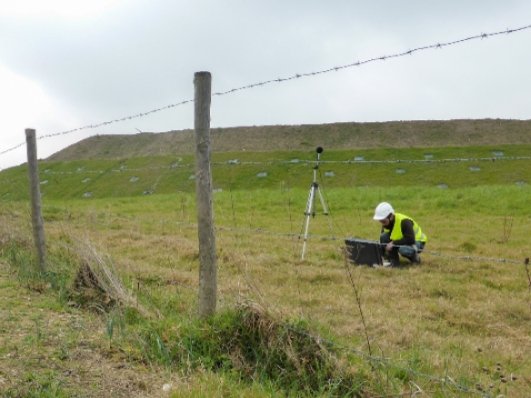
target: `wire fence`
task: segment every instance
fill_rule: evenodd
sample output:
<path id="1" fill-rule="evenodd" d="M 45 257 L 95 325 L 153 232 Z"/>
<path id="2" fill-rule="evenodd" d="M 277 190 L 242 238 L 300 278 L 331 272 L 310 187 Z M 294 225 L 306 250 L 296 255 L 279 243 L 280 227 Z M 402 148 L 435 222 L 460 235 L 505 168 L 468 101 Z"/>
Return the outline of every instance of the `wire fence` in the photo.
<path id="1" fill-rule="evenodd" d="M 392 186 L 432 188 L 439 190 L 479 187 L 485 185 L 515 186 L 524 189 L 530 184 L 531 174 L 528 166 L 531 156 L 511 156 L 483 158 L 476 157 L 435 159 L 353 159 L 320 161 L 319 182 L 324 194 L 330 193 L 336 196 L 345 189 L 369 187 L 380 189 Z M 196 165 L 190 161 L 191 155 L 183 158 L 170 157 L 144 160 L 100 160 L 81 164 L 65 162 L 42 162 L 40 169 L 41 192 L 48 198 L 88 198 L 147 195 L 195 192 Z M 212 162 L 214 195 L 235 191 L 248 190 L 254 191 L 266 189 L 288 193 L 293 191 L 295 195 L 300 195 L 300 190 L 308 187 L 307 173 L 316 166 L 315 160 L 281 159 L 250 161 L 243 159 L 226 159 Z M 13 198 L 24 199 L 28 190 L 20 188 L 26 177 L 14 169 L 10 172 L 0 175 L 0 198 Z"/>
<path id="2" fill-rule="evenodd" d="M 320 160 L 319 162 L 324 165 L 362 165 L 366 164 L 370 165 L 385 164 L 434 164 L 457 163 L 491 162 L 498 161 L 526 161 L 531 160 L 531 156 L 493 156 L 491 157 L 448 158 L 442 159 L 402 159 L 380 160 L 351 159 L 347 160 Z M 92 170 L 78 167 L 71 170 L 59 170 L 45 169 L 41 172 L 48 175 L 98 174 L 101 174 L 109 172 L 114 173 L 135 172 L 165 170 L 168 171 L 182 169 L 191 169 L 195 167 L 194 163 L 173 162 L 169 165 L 137 167 L 130 167 L 123 164 L 119 167 L 113 167 L 100 170 Z M 311 165 L 315 164 L 315 160 L 294 159 L 288 160 L 246 161 L 240 161 L 238 158 L 224 161 L 215 161 L 211 162 L 211 166 L 224 166 L 228 165 L 236 167 L 251 166 L 269 166 L 280 165 L 291 166 L 295 164 Z"/>
<path id="3" fill-rule="evenodd" d="M 302 244 L 303 234 L 302 228 L 297 231 L 277 231 L 269 229 L 263 226 L 245 226 L 242 221 L 239 226 L 221 225 L 217 222 L 215 229 L 219 236 L 233 235 L 237 237 L 245 236 L 248 240 L 259 241 L 265 237 L 297 243 L 296 250 L 300 250 L 299 244 Z M 433 250 L 428 248 L 421 251 L 425 255 L 436 258 L 441 258 L 446 260 L 496 264 L 506 264 L 528 267 L 530 258 L 524 257 L 520 259 L 505 257 L 492 257 L 473 255 L 464 252 L 456 251 Z M 140 216 L 136 216 L 133 222 L 149 225 L 155 223 L 174 226 L 180 230 L 190 230 L 193 236 L 198 228 L 198 223 L 184 220 L 147 218 Z M 308 240 L 324 242 L 330 242 L 332 250 L 339 248 L 344 246 L 346 240 L 353 239 L 352 235 L 348 235 L 341 232 L 336 234 L 332 230 L 329 234 L 318 233 L 308 233 Z M 335 220 L 331 220 L 332 225 L 329 229 L 334 230 L 343 228 L 338 226 Z M 330 213 L 327 218 L 334 218 Z M 115 222 L 119 222 L 120 218 L 116 218 Z M 122 219 L 127 223 L 130 219 Z M 234 225 L 239 221 L 233 220 Z M 285 246 L 282 242 L 278 246 Z M 54 206 L 55 213 L 58 209 Z M 379 243 L 375 239 L 373 243 Z M 401 247 L 399 244 L 395 247 Z M 67 207 L 63 210 L 67 211 Z"/>
<path id="4" fill-rule="evenodd" d="M 330 67 L 325 69 L 309 72 L 304 72 L 285 77 L 281 77 L 249 84 L 226 90 L 212 93 L 212 96 L 223 96 L 235 93 L 240 91 L 247 90 L 274 84 L 283 83 L 298 79 L 319 76 L 330 73 L 374 63 L 402 57 L 410 56 L 420 52 L 436 49 L 440 49 L 461 44 L 469 41 L 480 40 L 502 35 L 507 35 L 531 29 L 531 25 L 526 25 L 515 28 L 508 28 L 505 30 L 478 34 L 471 36 L 451 41 L 435 43 L 400 52 L 380 56 L 358 61 L 352 63 Z M 97 123 L 94 123 L 68 130 L 38 136 L 37 140 L 67 135 L 79 131 L 99 128 L 121 122 L 141 118 L 163 111 L 194 102 L 194 99 L 188 99 L 157 108 L 142 112 Z M 22 147 L 26 143 L 21 143 L 11 147 L 0 151 L 0 156 Z"/>
<path id="5" fill-rule="evenodd" d="M 318 333 L 310 332 L 305 329 L 288 324 L 284 324 L 282 327 L 289 331 L 315 340 L 330 350 L 337 353 L 351 354 L 367 362 L 375 369 L 386 372 L 386 369 L 392 368 L 396 371 L 401 372 L 410 376 L 412 381 L 416 378 L 415 383 L 421 383 L 419 379 L 431 384 L 435 384 L 454 392 L 456 391 L 467 394 L 488 397 L 492 396 L 480 383 L 470 382 L 467 386 L 462 382 L 456 381 L 450 374 L 436 375 L 421 371 L 411 366 L 410 360 L 401 358 L 393 358 L 383 355 L 368 354 L 365 350 L 340 343 L 323 337 Z M 241 236 L 248 236 L 252 241 L 257 237 L 269 236 L 275 238 L 288 239 L 292 240 L 301 238 L 301 234 L 283 233 L 279 233 L 265 230 L 261 228 L 254 229 L 250 228 L 234 228 L 221 226 L 216 228 L 217 232 L 231 233 Z M 475 261 L 473 260 L 492 262 L 512 263 L 517 264 L 515 260 L 500 258 L 491 258 L 468 256 L 445 255 L 449 258 Z M 179 222 L 181 227 L 188 228 L 195 231 L 198 225 L 194 223 L 189 223 Z M 179 284 L 180 288 L 187 289 L 195 292 L 197 286 L 184 284 Z M 342 239 L 329 236 L 319 236 L 319 238 L 327 238 L 332 241 Z M 442 253 L 426 252 L 441 257 L 446 256 Z M 255 291 L 259 290 L 254 284 L 252 280 L 246 281 L 254 286 Z M 238 246 L 242 241 L 238 240 Z M 417 385 L 421 393 L 421 387 Z"/>
<path id="6" fill-rule="evenodd" d="M 298 73 L 288 77 L 272 79 L 235 88 L 225 91 L 212 94 L 215 95 L 224 95 L 233 93 L 239 91 L 263 86 L 275 83 L 281 83 L 306 77 L 311 77 L 339 71 L 345 69 L 353 68 L 380 61 L 385 61 L 391 59 L 409 56 L 415 53 L 432 49 L 440 49 L 451 46 L 474 40 L 485 39 L 490 37 L 513 33 L 525 30 L 530 29 L 531 25 L 528 25 L 517 28 L 500 31 L 487 33 L 483 33 L 452 41 L 436 43 L 430 45 L 422 46 L 409 50 L 392 54 L 384 55 L 355 62 L 311 72 L 303 73 Z"/>
<path id="7" fill-rule="evenodd" d="M 336 351 L 353 354 L 367 361 L 376 368 L 399 367 L 400 371 L 404 371 L 409 375 L 417 377 L 432 383 L 447 387 L 453 390 L 465 393 L 478 395 L 486 397 L 491 395 L 482 390 L 478 390 L 477 386 L 469 387 L 457 382 L 450 375 L 436 376 L 414 369 L 410 366 L 399 364 L 408 362 L 405 360 L 399 360 L 393 359 L 383 356 L 368 355 L 365 351 L 340 344 L 325 338 L 318 336 L 317 341 L 325 346 L 329 349 Z M 315 336 L 303 330 L 290 326 L 285 326 L 288 330 L 306 337 L 315 338 Z M 419 393 L 422 392 L 419 387 Z"/>
<path id="8" fill-rule="evenodd" d="M 375 369 L 383 372 L 383 374 L 389 376 L 389 369 L 404 375 L 408 375 L 408 379 L 418 388 L 418 392 L 425 391 L 432 385 L 440 386 L 450 392 L 489 397 L 493 395 L 478 382 L 471 380 L 467 382 L 457 380 L 447 373 L 440 375 L 432 374 L 419 370 L 419 367 L 411 364 L 410 360 L 402 358 L 393 358 L 383 355 L 376 355 L 368 353 L 362 349 L 339 343 L 323 337 L 319 334 L 312 333 L 300 328 L 287 324 L 283 326 L 291 332 L 316 339 L 328 349 L 336 353 L 351 354 L 367 362 Z M 250 241 L 261 241 L 264 236 L 285 240 L 296 241 L 300 240 L 301 234 L 286 232 L 285 233 L 268 230 L 262 227 L 254 228 L 219 226 L 216 229 L 220 236 L 233 233 L 236 237 L 246 236 Z M 424 253 L 434 256 L 457 260 L 474 261 L 492 263 L 522 264 L 522 262 L 513 259 L 472 256 L 455 253 L 450 254 L 441 252 L 425 251 Z M 191 235 L 195 235 L 197 228 L 197 223 L 171 220 L 155 220 L 151 218 L 134 217 L 134 223 L 140 224 L 161 222 L 177 225 L 182 229 L 191 229 Z M 335 242 L 349 237 L 339 237 L 328 235 L 311 235 L 311 238 Z M 194 293 L 198 286 L 188 283 L 178 283 L 179 289 L 185 289 Z M 120 228 L 115 226 L 119 234 L 123 236 Z M 242 244 L 241 239 L 236 239 L 237 245 Z M 252 279 L 248 283 L 253 284 Z"/>
<path id="9" fill-rule="evenodd" d="M 336 342 L 300 328 L 288 324 L 283 326 L 294 333 L 309 337 L 315 338 L 328 349 L 334 352 L 340 352 L 347 355 L 351 354 L 365 361 L 385 375 L 389 374 L 388 370 L 393 368 L 393 371 L 408 375 L 409 380 L 417 385 L 419 389 L 425 390 L 431 385 L 437 385 L 451 392 L 458 392 L 466 394 L 490 397 L 491 395 L 485 388 L 475 381 L 464 382 L 458 381 L 449 374 L 440 375 L 432 374 L 419 370 L 418 366 L 412 366 L 409 359 L 393 358 L 382 355 L 369 354 L 365 350 Z M 297 241 L 301 238 L 301 234 L 291 233 L 281 233 L 261 228 L 253 228 L 222 226 L 215 228 L 221 237 L 227 234 L 233 234 L 237 237 L 245 236 L 252 241 L 261 241 L 264 236 L 285 240 Z M 425 251 L 426 254 L 457 260 L 475 261 L 491 263 L 495 262 L 511 264 L 523 264 L 515 260 L 504 258 L 492 258 L 460 255 L 437 252 Z M 198 228 L 196 223 L 168 220 L 164 220 L 165 223 L 178 224 L 180 228 L 190 229 L 193 236 Z M 328 240 L 334 242 L 345 238 L 326 235 L 311 235 L 312 238 Z M 185 289 L 195 293 L 197 286 L 193 284 L 178 283 L 179 289 Z M 138 223 L 153 222 L 162 222 L 162 220 L 145 219 L 136 217 L 134 222 Z M 236 239 L 237 245 L 242 244 L 241 239 Z M 247 282 L 253 284 L 253 279 Z"/>
<path id="10" fill-rule="evenodd" d="M 408 375 L 409 380 L 424 391 L 431 386 L 436 385 L 451 392 L 459 392 L 465 394 L 484 396 L 491 396 L 483 388 L 479 389 L 475 386 L 475 382 L 466 383 L 455 379 L 450 374 L 438 375 L 420 371 L 418 367 L 410 365 L 408 360 L 368 354 L 364 350 L 333 342 L 322 337 L 318 337 L 329 349 L 347 354 L 352 354 L 373 365 L 385 373 L 387 369 L 391 368 L 395 371 Z M 301 233 L 295 233 L 290 231 L 282 232 L 267 229 L 262 226 L 246 227 L 241 224 L 240 226 L 220 225 L 216 228 L 218 236 L 235 235 L 237 244 L 242 244 L 241 236 L 245 236 L 251 241 L 261 242 L 265 236 L 275 239 L 298 243 L 301 238 Z M 462 253 L 449 253 L 438 251 L 424 250 L 425 255 L 454 260 L 472 261 L 483 263 L 499 263 L 520 265 L 524 262 L 509 258 L 500 258 L 466 255 Z M 158 219 L 141 216 L 134 216 L 132 222 L 141 225 L 150 225 L 154 223 L 163 223 L 177 225 L 181 229 L 190 229 L 191 235 L 195 235 L 197 224 L 192 222 L 179 221 L 178 217 L 170 219 Z M 322 234 L 310 234 L 309 238 L 324 241 L 328 241 L 334 246 L 338 246 L 337 243 L 350 237 L 343 235 L 339 236 Z M 198 287 L 190 284 L 179 284 L 179 288 L 187 289 L 192 291 Z M 113 221 L 113 226 L 123 238 L 124 234 L 121 228 Z M 296 333 L 307 333 L 303 330 L 293 328 L 292 331 Z M 82 222 L 86 230 L 92 227 Z M 133 225 L 131 231 L 140 229 Z M 288 247 L 281 242 L 278 246 Z M 65 213 L 69 213 L 69 209 L 65 207 Z M 132 221 L 128 218 L 123 219 L 127 222 Z M 62 223 L 61 218 L 57 217 L 59 223 Z M 240 224 L 234 220 L 233 225 Z M 101 225 L 101 219 L 96 222 Z M 146 227 L 147 231 L 152 227 Z M 131 239 L 139 239 L 132 236 Z M 57 207 L 54 211 L 58 213 Z M 249 283 L 253 283 L 252 279 Z"/>
<path id="11" fill-rule="evenodd" d="M 406 51 L 382 56 L 312 72 L 295 74 L 287 77 L 268 80 L 214 93 L 213 96 L 222 96 L 241 91 L 302 78 L 308 78 L 368 64 L 411 55 L 423 51 L 442 48 L 455 45 L 469 41 L 518 32 L 529 29 L 531 25 L 527 25 L 519 28 L 476 35 L 453 41 L 433 44 L 416 48 Z M 531 161 L 531 156 L 494 156 L 489 157 L 454 158 L 438 159 L 411 159 L 373 160 L 357 159 L 320 161 L 326 165 L 398 164 L 418 163 L 423 164 L 440 164 L 470 162 L 514 161 Z M 155 166 L 112 168 L 101 170 L 74 169 L 70 170 L 43 170 L 45 175 L 62 175 L 93 174 L 152 171 L 168 171 L 192 168 L 195 164 L 178 162 L 163 166 Z M 302 237 L 302 231 L 298 233 L 291 231 L 273 231 L 260 226 L 254 228 L 238 227 L 234 221 L 235 226 L 219 225 L 216 231 L 239 236 L 245 235 L 251 238 L 266 236 L 293 241 L 300 241 Z M 39 140 L 70 134 L 78 131 L 97 128 L 128 120 L 132 120 L 194 102 L 191 98 L 173 104 L 128 116 L 122 117 L 99 123 L 91 124 L 69 130 L 38 136 Z M 498 263 L 516 265 L 525 265 L 531 292 L 531 279 L 528 268 L 528 259 L 522 261 L 512 258 L 504 258 L 477 256 L 461 253 L 447 253 L 440 251 L 424 250 L 423 254 L 446 259 L 490 263 Z M 403 366 L 403 370 L 410 374 L 464 393 L 490 396 L 483 392 L 457 382 L 448 375 L 441 377 L 430 375 L 419 371 L 408 366 Z M 290 165 L 297 163 L 308 165 L 316 164 L 314 160 L 303 160 L 295 159 L 287 160 L 253 161 L 240 161 L 235 159 L 222 162 L 212 162 L 214 166 L 228 165 L 236 167 L 242 166 Z M 327 345 L 336 349 L 354 354 L 374 363 L 391 364 L 390 358 L 367 355 L 364 351 L 341 345 L 325 339 L 320 339 Z M 318 239 L 322 241 L 343 241 L 351 237 L 343 233 L 338 236 L 334 234 L 312 234 L 307 237 L 311 239 Z M 183 221 L 174 222 L 183 228 L 197 229 L 197 224 Z M 25 142 L 1 151 L 0 156 L 23 146 Z M 291 329 L 297 333 L 306 333 L 302 330 Z"/>
<path id="12" fill-rule="evenodd" d="M 520 260 L 512 258 L 494 257 L 476 256 L 459 252 L 447 252 L 424 249 L 422 253 L 430 256 L 452 260 L 471 261 L 487 263 L 496 263 L 518 265 L 526 265 L 526 257 Z M 268 230 L 262 227 L 250 228 L 242 227 L 218 226 L 215 227 L 218 232 L 231 233 L 236 235 L 257 236 L 265 236 L 284 239 L 294 240 L 301 240 L 303 237 L 302 231 L 297 233 L 291 232 L 280 232 Z M 333 234 L 320 234 L 310 233 L 307 238 L 323 241 L 339 242 L 343 243 L 345 240 L 352 239 L 352 235 L 346 235 L 340 236 Z M 177 224 L 184 228 L 197 229 L 197 224 L 188 222 L 178 222 Z M 401 247 L 399 244 L 395 247 Z"/>

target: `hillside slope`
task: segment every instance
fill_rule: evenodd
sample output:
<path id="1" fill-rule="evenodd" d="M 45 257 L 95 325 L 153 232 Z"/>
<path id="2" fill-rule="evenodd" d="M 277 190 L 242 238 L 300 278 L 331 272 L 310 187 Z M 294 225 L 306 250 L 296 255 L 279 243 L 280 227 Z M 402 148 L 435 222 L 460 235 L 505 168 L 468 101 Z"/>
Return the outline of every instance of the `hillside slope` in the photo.
<path id="1" fill-rule="evenodd" d="M 223 128 L 211 129 L 212 151 L 222 152 L 293 150 L 307 150 L 316 146 L 323 146 L 332 149 L 376 148 L 385 147 L 430 147 L 498 145 L 509 144 L 531 144 L 531 120 L 515 120 L 484 119 L 478 120 L 424 121 L 406 121 L 359 123 L 341 123 L 314 125 L 266 126 Z M 47 160 L 113 159 L 193 153 L 195 145 L 193 129 L 161 133 L 142 133 L 134 135 L 106 135 L 89 137 L 50 156 Z"/>

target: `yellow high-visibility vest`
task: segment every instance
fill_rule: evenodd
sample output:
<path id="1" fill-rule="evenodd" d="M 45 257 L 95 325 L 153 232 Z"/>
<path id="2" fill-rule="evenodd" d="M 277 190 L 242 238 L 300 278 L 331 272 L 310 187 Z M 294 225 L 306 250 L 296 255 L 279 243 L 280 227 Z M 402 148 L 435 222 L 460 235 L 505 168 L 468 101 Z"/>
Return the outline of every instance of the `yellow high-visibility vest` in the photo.
<path id="1" fill-rule="evenodd" d="M 422 231 L 419 225 L 410 217 L 406 215 L 399 213 L 394 213 L 395 218 L 394 225 L 392 231 L 388 229 L 384 228 L 384 232 L 390 233 L 390 237 L 391 241 L 399 240 L 403 238 L 401 227 L 401 222 L 405 219 L 410 219 L 413 223 L 413 227 L 415 235 L 415 241 L 419 241 L 425 243 L 427 242 L 427 237 Z"/>

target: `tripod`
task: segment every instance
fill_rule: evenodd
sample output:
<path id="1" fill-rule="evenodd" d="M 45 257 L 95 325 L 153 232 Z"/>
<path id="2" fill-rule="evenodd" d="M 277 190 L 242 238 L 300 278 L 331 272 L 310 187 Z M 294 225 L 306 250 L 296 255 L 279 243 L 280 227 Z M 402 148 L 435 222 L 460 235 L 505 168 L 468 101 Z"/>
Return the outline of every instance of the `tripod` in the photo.
<path id="1" fill-rule="evenodd" d="M 319 196 L 324 215 L 328 215 L 329 211 L 321 190 L 317 181 L 317 171 L 319 167 L 320 156 L 323 151 L 323 147 L 317 147 L 316 149 L 317 157 L 316 162 L 313 168 L 313 180 L 310 189 L 306 207 L 304 214 L 305 215 L 304 228 L 304 238 L 301 257 L 301 260 L 305 260 L 304 259 L 308 237 L 310 218 L 310 216 L 315 217 L 315 200 L 316 196 Z"/>

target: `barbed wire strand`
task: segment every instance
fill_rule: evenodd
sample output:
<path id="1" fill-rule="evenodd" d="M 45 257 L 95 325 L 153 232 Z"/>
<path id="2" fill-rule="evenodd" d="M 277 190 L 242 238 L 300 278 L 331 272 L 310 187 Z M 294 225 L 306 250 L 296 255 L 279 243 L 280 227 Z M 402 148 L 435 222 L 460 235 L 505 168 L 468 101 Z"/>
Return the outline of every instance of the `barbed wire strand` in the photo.
<path id="1" fill-rule="evenodd" d="M 253 234 L 272 237 L 294 239 L 301 239 L 302 237 L 300 233 L 283 232 L 277 232 L 268 230 L 261 227 L 251 228 L 240 227 L 236 228 L 217 225 L 215 227 L 215 231 L 233 233 L 242 236 L 246 236 Z M 421 253 L 437 257 L 446 258 L 455 260 L 472 261 L 477 261 L 520 265 L 524 264 L 525 261 L 508 258 L 488 257 L 480 256 L 464 255 L 461 253 L 454 253 L 450 254 L 439 251 L 435 251 L 424 249 Z M 350 236 L 338 237 L 337 236 L 321 234 L 309 234 L 308 238 L 319 239 L 323 241 L 339 241 L 343 242 L 349 239 L 354 239 Z M 175 224 L 186 228 L 196 229 L 199 224 L 186 222 L 176 221 Z M 395 247 L 403 247 L 400 245 L 395 245 Z M 378 243 L 376 240 L 374 243 Z"/>
<path id="2" fill-rule="evenodd" d="M 393 360 L 390 358 L 382 356 L 377 356 L 368 354 L 362 350 L 339 344 L 331 340 L 318 336 L 313 335 L 308 332 L 289 325 L 285 325 L 285 328 L 304 337 L 309 337 L 317 340 L 317 342 L 324 345 L 329 349 L 350 353 L 370 362 L 387 366 L 396 366 L 400 360 Z M 431 375 L 405 366 L 401 368 L 409 373 L 417 376 L 429 381 L 453 387 L 463 392 L 481 395 L 485 393 L 472 389 L 458 383 L 451 377 L 447 375 L 442 377 Z"/>
<path id="3" fill-rule="evenodd" d="M 393 359 L 388 357 L 375 355 L 353 347 L 337 343 L 333 341 L 311 333 L 305 330 L 289 324 L 283 324 L 285 329 L 305 337 L 309 337 L 316 340 L 319 344 L 325 345 L 328 349 L 355 355 L 360 358 L 367 361 L 372 365 L 376 364 L 381 367 L 389 366 L 398 367 L 409 374 L 436 384 L 470 394 L 476 394 L 486 396 L 485 393 L 456 382 L 450 375 L 439 376 L 419 371 L 408 366 L 399 364 L 408 360 Z M 259 287 L 254 283 L 252 283 L 252 279 L 247 275 L 246 280 L 255 290 Z M 192 290 L 197 287 L 184 284 L 179 284 L 179 286 L 188 290 Z M 233 231 L 233 228 L 219 227 L 215 229 L 226 231 Z M 192 223 L 188 223 L 187 226 L 197 228 L 197 224 Z M 297 234 L 282 234 L 282 236 L 287 236 L 291 235 L 295 236 Z M 237 229 L 243 231 L 249 231 L 244 228 Z M 255 231 L 262 233 L 265 231 Z M 280 235 L 278 234 L 270 234 L 273 235 Z"/>
<path id="4" fill-rule="evenodd" d="M 76 132 L 89 129 L 93 129 L 106 126 L 112 124 L 129 120 L 140 118 L 159 112 L 169 109 L 177 107 L 189 103 L 194 102 L 193 98 L 176 103 L 171 104 L 155 109 L 119 118 L 114 119 L 99 123 L 91 124 L 68 130 L 60 132 L 46 134 L 38 136 L 37 139 L 38 140 L 55 137 L 63 135 L 67 135 Z M 0 152 L 0 156 L 6 153 L 10 152 L 23 146 L 27 143 L 23 142 L 16 145 Z"/>
<path id="5" fill-rule="evenodd" d="M 466 255 L 458 252 L 450 254 L 440 251 L 425 249 L 421 253 L 437 257 L 456 260 L 488 262 L 506 264 L 520 265 L 524 264 L 528 267 L 529 261 L 527 258 L 523 260 L 517 260 L 513 258 L 493 257 Z M 246 236 L 253 235 L 266 236 L 275 238 L 292 239 L 302 239 L 302 233 L 282 232 L 276 232 L 260 227 L 253 228 L 249 227 L 231 227 L 216 225 L 215 230 L 219 232 L 233 233 L 239 236 Z M 322 241 L 336 241 L 345 242 L 345 240 L 354 239 L 350 236 L 340 236 L 321 234 L 308 234 L 308 239 L 318 239 Z M 198 225 L 197 223 L 181 221 L 175 221 L 172 223 L 180 228 L 197 229 Z M 151 219 L 135 218 L 138 221 L 154 221 Z M 394 247 L 402 248 L 399 244 Z M 530 280 L 530 288 L 531 286 L 531 278 Z M 376 240 L 374 243 L 378 243 Z"/>
<path id="6" fill-rule="evenodd" d="M 452 41 L 432 44 L 393 54 L 376 57 L 339 66 L 332 67 L 318 71 L 303 73 L 298 73 L 289 77 L 273 79 L 261 82 L 251 84 L 212 94 L 213 95 L 224 95 L 236 92 L 237 91 L 249 89 L 275 83 L 280 83 L 305 77 L 315 76 L 328 73 L 359 66 L 379 61 L 384 61 L 389 59 L 412 55 L 417 52 L 433 49 L 439 49 L 469 41 L 479 39 L 483 39 L 504 34 L 509 34 L 525 30 L 531 28 L 531 25 L 527 25 L 521 27 L 502 31 L 487 33 L 483 33 Z"/>
<path id="7" fill-rule="evenodd" d="M 320 344 L 324 344 L 329 349 L 350 353 L 370 362 L 371 366 L 378 363 L 382 366 L 396 366 L 401 362 L 407 362 L 407 360 L 393 359 L 383 356 L 373 355 L 370 350 L 368 354 L 362 350 L 337 343 L 333 341 L 311 333 L 291 325 L 285 323 L 284 327 L 289 330 L 302 336 L 310 337 L 315 340 Z M 475 394 L 484 396 L 488 396 L 484 391 L 475 389 L 456 382 L 450 375 L 438 376 L 419 371 L 408 366 L 399 365 L 401 370 L 403 370 L 410 374 L 436 384 L 470 394 Z M 239 230 L 237 232 L 250 230 L 243 228 L 237 228 L 217 227 L 217 230 L 228 231 Z M 190 227 L 197 228 L 197 224 L 193 223 L 176 222 L 179 224 L 184 224 Z M 269 232 L 268 235 L 295 236 L 297 235 L 285 233 L 281 234 Z M 180 287 L 193 290 L 193 286 L 179 283 Z M 267 232 L 262 229 L 253 232 L 262 234 Z M 511 262 L 506 259 L 497 259 L 503 262 Z M 475 259 L 471 256 L 466 256 L 465 259 Z M 526 259 L 526 266 L 530 260 Z M 335 237 L 329 240 L 337 240 Z M 137 223 L 141 220 L 136 219 Z"/>
<path id="8" fill-rule="evenodd" d="M 321 161 L 321 163 L 331 165 L 337 164 L 341 165 L 388 164 L 412 164 L 419 163 L 424 164 L 482 162 L 511 161 L 518 161 L 531 160 L 531 156 L 506 156 L 502 157 L 461 158 L 431 159 L 406 159 L 384 160 L 335 160 Z M 86 170 L 82 168 L 77 168 L 76 170 L 56 171 L 49 169 L 45 169 L 41 172 L 45 174 L 56 175 L 89 174 L 117 173 L 164 170 L 173 170 L 196 167 L 194 163 L 174 163 L 174 164 L 162 166 L 151 166 L 130 168 L 126 166 L 110 168 L 103 170 Z M 314 164 L 313 160 L 281 160 L 259 161 L 238 161 L 234 160 L 211 162 L 211 166 L 266 166 L 283 165 L 306 164 Z"/>
<path id="9" fill-rule="evenodd" d="M 211 96 L 222 96 L 245 90 L 261 87 L 275 83 L 282 83 L 297 79 L 308 77 L 312 77 L 355 67 L 361 66 L 375 62 L 413 55 L 415 53 L 432 49 L 440 49 L 451 46 L 474 40 L 487 38 L 502 35 L 510 34 L 530 29 L 531 25 L 527 25 L 516 28 L 507 28 L 506 30 L 487 33 L 482 33 L 456 40 L 417 47 L 409 50 L 392 54 L 375 57 L 364 60 L 306 73 L 297 73 L 291 76 L 267 80 L 238 87 L 223 91 L 214 92 Z M 64 131 L 37 136 L 37 140 L 65 135 L 83 130 L 99 128 L 116 123 L 145 117 L 152 114 L 194 102 L 194 99 L 189 99 L 147 111 L 98 123 L 90 124 L 80 127 Z M 23 142 L 0 152 L 0 156 L 19 148 L 26 144 Z"/>

